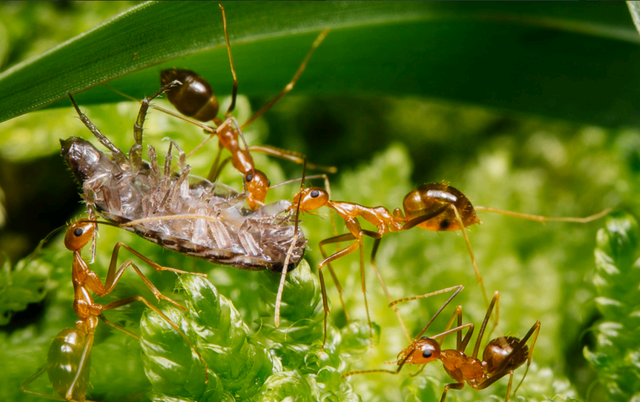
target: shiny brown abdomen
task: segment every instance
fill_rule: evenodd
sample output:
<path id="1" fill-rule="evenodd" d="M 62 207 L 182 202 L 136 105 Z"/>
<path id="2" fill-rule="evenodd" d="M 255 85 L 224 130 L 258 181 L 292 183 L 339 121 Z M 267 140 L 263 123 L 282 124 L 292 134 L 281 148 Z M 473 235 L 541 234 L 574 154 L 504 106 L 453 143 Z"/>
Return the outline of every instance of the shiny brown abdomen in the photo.
<path id="1" fill-rule="evenodd" d="M 479 222 L 474 208 L 468 198 L 458 190 L 452 187 L 442 183 L 425 183 L 410 193 L 403 199 L 403 206 L 408 220 L 414 219 L 438 209 L 446 205 L 453 205 L 457 210 L 465 227 Z M 444 212 L 418 225 L 421 228 L 433 231 L 446 231 L 461 230 L 460 226 L 458 222 L 453 208 L 447 208 Z"/>

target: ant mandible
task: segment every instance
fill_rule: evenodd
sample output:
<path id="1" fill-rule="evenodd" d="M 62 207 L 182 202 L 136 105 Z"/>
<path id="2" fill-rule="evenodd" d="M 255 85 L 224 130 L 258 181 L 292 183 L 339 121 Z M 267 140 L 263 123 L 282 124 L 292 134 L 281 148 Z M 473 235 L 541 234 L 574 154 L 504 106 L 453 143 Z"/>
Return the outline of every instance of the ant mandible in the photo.
<path id="1" fill-rule="evenodd" d="M 400 299 L 391 303 L 390 306 L 406 301 L 424 298 L 456 290 L 454 294 L 444 303 L 409 346 L 399 353 L 396 361 L 398 368 L 394 371 L 384 369 L 355 371 L 344 374 L 341 379 L 352 375 L 379 372 L 398 374 L 405 364 L 419 364 L 424 366 L 415 375 L 422 371 L 427 364 L 437 360 L 442 362 L 445 370 L 456 382 L 445 385 L 440 402 L 444 402 L 449 389 L 461 390 L 467 384 L 478 391 L 484 389 L 509 374 L 509 381 L 505 398 L 505 402 L 509 401 L 513 379 L 514 371 L 526 362 L 526 369 L 522 379 L 516 388 L 515 394 L 527 375 L 536 341 L 540 330 L 540 321 L 536 321 L 524 337 L 519 339 L 513 336 L 492 339 L 485 348 L 481 360 L 478 357 L 482 339 L 494 307 L 499 311 L 499 292 L 496 291 L 490 303 L 483 321 L 471 356 L 466 355 L 465 350 L 473 334 L 474 327 L 472 323 L 462 324 L 462 305 L 457 307 L 444 332 L 431 337 L 422 336 L 440 313 L 464 287 L 460 285 L 423 295 Z M 442 349 L 442 343 L 447 335 L 457 333 L 456 349 Z M 462 332 L 465 328 L 469 329 L 462 340 Z M 457 327 L 450 328 L 457 317 Z M 532 339 L 530 349 L 526 344 Z"/>
<path id="2" fill-rule="evenodd" d="M 116 269 L 118 252 L 122 246 L 158 271 L 169 271 L 181 274 L 188 274 L 188 272 L 162 266 L 150 260 L 124 243 L 117 243 L 113 251 L 107 276 L 103 284 L 96 272 L 92 271 L 81 255 L 81 251 L 92 238 L 96 229 L 96 221 L 81 220 L 70 225 L 67 231 L 64 242 L 67 249 L 73 252 L 72 277 L 74 292 L 73 308 L 78 317 L 74 328 L 66 328 L 57 335 L 50 347 L 46 364 L 20 386 L 23 392 L 51 399 L 61 399 L 57 397 L 29 390 L 26 387 L 46 371 L 54 390 L 66 401 L 84 401 L 89 381 L 90 357 L 95 331 L 100 321 L 139 340 L 139 336 L 111 322 L 104 317 L 103 312 L 138 301 L 143 303 L 161 317 L 183 337 L 203 364 L 205 381 L 208 382 L 207 365 L 193 343 L 187 337 L 177 324 L 168 317 L 158 308 L 140 295 L 130 297 L 102 305 L 94 302 L 91 292 L 102 297 L 112 292 L 127 267 L 131 267 L 141 278 L 158 300 L 163 299 L 184 310 L 185 308 L 160 292 L 144 275 L 131 260 L 127 260 Z"/>
<path id="3" fill-rule="evenodd" d="M 336 285 L 343 306 L 342 289 L 330 263 L 353 252 L 360 247 L 360 263 L 362 288 L 369 325 L 372 329 L 366 294 L 362 245 L 364 235 L 375 239 L 371 259 L 371 263 L 390 304 L 392 299 L 375 263 L 375 257 L 381 238 L 389 232 L 403 231 L 416 227 L 434 231 L 449 231 L 460 230 L 465 240 L 472 264 L 486 304 L 489 303 L 481 274 L 466 232 L 463 228 L 480 222 L 476 214 L 476 210 L 498 213 L 540 222 L 551 221 L 579 222 L 584 223 L 600 218 L 608 213 L 608 209 L 586 218 L 556 217 L 549 217 L 525 214 L 485 207 L 474 207 L 466 196 L 458 190 L 444 183 L 428 183 L 422 185 L 405 196 L 403 202 L 403 210 L 397 207 L 392 213 L 386 208 L 381 206 L 372 208 L 353 203 L 340 201 L 332 201 L 325 190 L 315 187 L 305 188 L 294 197 L 292 205 L 300 205 L 300 212 L 309 212 L 325 206 L 334 210 L 344 220 L 349 233 L 328 238 L 320 242 L 320 249 L 324 258 L 318 265 L 325 310 L 325 329 L 328 306 L 322 268 L 327 265 Z M 354 240 L 352 244 L 327 257 L 322 246 L 335 243 Z M 363 230 L 357 218 L 359 217 L 376 226 L 377 231 Z M 411 338 L 395 306 L 394 310 L 408 339 Z"/>

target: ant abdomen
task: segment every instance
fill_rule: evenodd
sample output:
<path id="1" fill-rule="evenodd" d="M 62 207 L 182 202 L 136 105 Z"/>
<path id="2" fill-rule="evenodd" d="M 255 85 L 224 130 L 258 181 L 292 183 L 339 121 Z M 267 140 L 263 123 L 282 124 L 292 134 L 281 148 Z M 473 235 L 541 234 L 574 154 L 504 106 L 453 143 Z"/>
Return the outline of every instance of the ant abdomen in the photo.
<path id="1" fill-rule="evenodd" d="M 58 334 L 51 344 L 48 354 L 47 363 L 47 370 L 49 378 L 53 388 L 61 397 L 69 400 L 80 401 L 84 400 L 89 382 L 90 364 L 90 352 L 86 357 L 87 343 L 92 342 L 93 334 L 87 334 L 74 328 L 66 328 Z M 72 388 L 71 395 L 67 395 Z M 69 384 L 74 384 L 73 388 Z M 79 367 L 81 372 L 78 374 Z"/>
<path id="2" fill-rule="evenodd" d="M 182 85 L 167 91 L 166 94 L 168 99 L 180 113 L 198 120 L 204 122 L 210 121 L 216 118 L 219 109 L 219 105 L 212 88 L 206 80 L 191 70 L 173 68 L 161 71 L 161 83 L 164 86 L 176 80 L 182 83 Z"/>
<path id="3" fill-rule="evenodd" d="M 474 208 L 466 196 L 458 190 L 448 185 L 441 183 L 425 183 L 410 193 L 403 199 L 403 205 L 407 220 L 413 219 L 429 213 L 443 206 L 443 204 L 450 204 L 455 206 L 465 227 L 479 222 Z M 452 231 L 461 229 L 456 217 L 455 212 L 453 208 L 448 208 L 440 214 L 417 225 L 422 228 L 433 231 Z"/>
<path id="4" fill-rule="evenodd" d="M 500 337 L 492 340 L 486 347 L 483 353 L 483 359 L 486 364 L 486 370 L 489 372 L 493 372 L 499 368 L 500 366 L 513 350 L 519 344 L 521 340 L 515 337 L 508 336 L 510 337 Z M 509 361 L 504 369 L 507 370 L 514 370 L 522 365 L 529 358 L 529 349 L 526 344 L 523 347 L 510 357 Z"/>

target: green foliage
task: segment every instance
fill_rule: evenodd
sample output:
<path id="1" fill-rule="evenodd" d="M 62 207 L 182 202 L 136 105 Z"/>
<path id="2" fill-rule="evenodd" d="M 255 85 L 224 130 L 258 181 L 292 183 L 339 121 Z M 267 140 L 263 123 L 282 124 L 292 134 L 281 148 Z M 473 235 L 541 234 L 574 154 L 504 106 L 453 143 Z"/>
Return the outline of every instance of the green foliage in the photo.
<path id="1" fill-rule="evenodd" d="M 10 320 L 13 313 L 24 310 L 28 304 L 41 302 L 46 294 L 46 286 L 50 272 L 52 268 L 49 264 L 41 261 L 34 261 L 34 257 L 30 256 L 18 262 L 15 267 L 11 267 L 9 259 L 5 257 L 0 273 L 0 325 L 6 325 Z"/>
<path id="2" fill-rule="evenodd" d="M 596 350 L 584 349 L 585 358 L 598 369 L 599 381 L 604 388 L 607 401 L 628 401 L 640 398 L 640 386 L 638 380 L 640 376 L 640 322 L 638 292 L 640 285 L 640 260 L 638 260 L 638 224 L 635 218 L 629 214 L 619 213 L 608 217 L 606 227 L 598 231 L 598 246 L 595 253 L 597 270 L 593 280 L 597 292 L 596 303 L 604 318 L 595 326 Z"/>
<path id="3" fill-rule="evenodd" d="M 293 7 L 285 3 L 230 2 L 225 4 L 242 91 L 250 95 L 274 94 L 291 77 L 317 32 L 330 27 L 333 32 L 318 51 L 296 90 L 308 94 L 405 94 L 427 96 L 606 125 L 638 124 L 632 105 L 637 105 L 638 92 L 624 83 L 637 81 L 640 61 L 635 55 L 638 38 L 625 6 L 593 3 L 551 6 L 535 3 L 525 5 L 479 3 L 473 4 L 418 2 L 302 2 Z M 107 82 L 138 98 L 157 90 L 159 70 L 181 64 L 199 72 L 217 88 L 230 92 L 228 64 L 210 62 L 226 59 L 219 9 L 214 2 L 151 2 L 141 4 L 94 29 L 7 71 L 0 76 L 0 92 L 7 95 L 0 100 L 0 122 L 66 98 L 67 92 L 77 93 Z M 105 88 L 95 88 L 78 98 L 82 104 L 113 102 L 121 98 Z M 581 95 L 585 85 L 598 96 L 598 102 L 592 102 Z M 489 42 L 493 46 L 473 46 Z M 610 63 L 623 58 L 625 63 Z M 58 106 L 69 106 L 66 100 Z"/>
<path id="4" fill-rule="evenodd" d="M 179 289 L 184 290 L 186 311 L 181 311 L 174 306 L 164 311 L 187 335 L 201 354 L 209 369 L 209 382 L 205 388 L 203 365 L 190 351 L 189 346 L 164 319 L 152 312 L 144 313 L 141 325 L 145 367 L 153 386 L 152 400 L 169 401 L 178 398 L 189 400 L 280 400 L 284 396 L 300 395 L 307 400 L 357 400 L 348 384 L 340 380 L 341 372 L 350 356 L 362 348 L 362 340 L 354 342 L 352 333 L 344 345 L 339 337 L 334 337 L 325 351 L 321 351 L 322 325 L 309 326 L 309 322 L 321 324 L 322 315 L 317 278 L 310 272 L 308 264 L 303 262 L 296 270 L 288 275 L 281 326 L 277 329 L 271 323 L 274 315 L 266 316 L 258 332 L 253 334 L 231 302 L 219 293 L 207 280 L 197 276 L 181 276 Z M 263 273 L 263 287 L 268 294 L 260 300 L 271 306 L 279 283 L 277 274 Z M 269 311 L 273 312 L 273 308 L 265 307 Z M 294 299 L 298 308 L 294 308 Z"/>
<path id="5" fill-rule="evenodd" d="M 453 3 L 410 5 L 378 3 L 380 8 L 365 15 L 362 26 L 336 27 L 320 47 L 294 90 L 264 116 L 244 132 L 249 144 L 268 144 L 305 153 L 313 163 L 338 165 L 340 173 L 331 180 L 333 198 L 392 209 L 401 206 L 403 195 L 421 183 L 446 180 L 469 196 L 474 204 L 543 215 L 586 216 L 611 206 L 640 214 L 640 133 L 636 128 L 610 129 L 583 125 L 588 121 L 611 126 L 636 121 L 636 55 L 638 39 L 621 4 L 599 3 L 546 7 L 542 3 L 464 6 Z M 326 274 L 331 308 L 327 346 L 321 354 L 322 312 L 315 267 L 320 260 L 318 241 L 345 231 L 341 221 L 334 227 L 326 211 L 303 217 L 311 274 L 304 264 L 290 274 L 285 287 L 281 326 L 273 325 L 273 304 L 279 276 L 218 267 L 164 250 L 129 233 L 103 226 L 94 268 L 103 278 L 114 243 L 121 240 L 162 265 L 208 274 L 218 293 L 201 279 L 184 277 L 175 294 L 175 275 L 140 266 L 161 292 L 189 308 L 188 313 L 158 302 L 198 348 L 209 366 L 209 385 L 202 381 L 202 365 L 186 342 L 154 314 L 135 304 L 105 313 L 110 320 L 143 335 L 144 343 L 100 324 L 92 354 L 90 397 L 97 401 L 154 400 L 280 400 L 293 394 L 301 400 L 437 401 L 449 380 L 437 362 L 413 378 L 409 366 L 396 376 L 375 374 L 338 379 L 345 371 L 384 368 L 408 344 L 367 262 L 365 269 L 369 303 L 376 332 L 372 348 L 362 298 L 357 252 L 334 263 L 351 321 L 347 323 L 335 288 Z M 523 335 L 537 319 L 543 322 L 531 368 L 515 400 L 538 401 L 599 400 L 598 386 L 589 395 L 589 386 L 598 375 L 603 385 L 614 384 L 635 370 L 611 371 L 633 361 L 633 295 L 638 283 L 597 272 L 605 293 L 596 306 L 593 286 L 583 279 L 593 268 L 593 238 L 602 221 L 587 224 L 549 223 L 545 225 L 486 213 L 469 234 L 488 291 L 501 290 L 500 325 L 491 335 Z M 310 3 L 303 7 L 345 7 L 345 14 L 317 12 L 318 21 L 287 4 L 225 3 L 241 92 L 272 96 L 289 80 L 326 18 L 338 25 L 370 4 Z M 19 315 L 0 331 L 0 372 L 0 401 L 41 401 L 21 393 L 18 386 L 44 363 L 52 337 L 75 321 L 70 273 L 71 257 L 57 238 L 23 270 L 11 269 L 12 287 L 2 289 L 16 305 L 29 303 L 43 274 L 48 278 L 41 312 L 32 318 Z M 417 229 L 384 237 L 376 261 L 394 299 L 461 284 L 466 288 L 455 301 L 464 307 L 464 321 L 478 324 L 486 311 L 461 237 L 453 233 L 432 233 Z M 59 152 L 58 139 L 76 135 L 94 141 L 70 107 L 40 111 L 1 123 L 0 152 L 2 160 L 21 165 Z M 157 69 L 177 65 L 200 71 L 220 94 L 231 87 L 217 8 L 212 4 L 177 42 L 198 35 L 216 40 L 195 42 L 197 53 L 115 79 L 113 86 L 139 97 L 157 90 Z M 81 94 L 78 102 L 98 128 L 123 150 L 132 146 L 131 128 L 139 107 L 133 103 L 86 106 L 121 99 L 98 86 Z M 169 136 L 189 151 L 203 138 L 199 129 L 154 111 L 145 125 L 145 140 L 162 155 L 168 144 L 161 139 Z M 577 124 L 513 115 L 488 108 L 437 103 L 416 97 L 353 97 L 364 93 L 433 96 L 578 121 Z M 411 334 L 416 334 L 444 300 L 436 298 L 403 304 L 400 310 Z M 448 401 L 505 400 L 506 378 L 484 390 L 449 391 Z M 300 176 L 299 167 L 257 155 L 255 161 L 274 183 Z M 112 295 L 97 301 L 105 303 L 138 294 L 156 302 L 134 273 L 127 272 Z M 585 361 L 581 352 L 590 338 L 583 335 L 600 312 L 606 317 L 597 341 L 615 339 L 616 343 L 588 348 L 586 355 L 597 357 L 597 370 Z M 189 160 L 195 174 L 206 175 L 218 148 L 213 140 Z M 18 97 L 34 104 L 51 95 L 32 82 L 2 99 L 9 104 Z M 58 75 L 82 89 L 93 76 L 45 68 L 37 73 Z M 8 224 L 15 209 L 10 200 L 31 177 L 21 177 L 4 188 Z M 64 219 L 45 198 L 42 204 L 21 206 L 34 216 Z M 606 267 L 631 267 L 635 259 L 608 245 L 606 255 L 615 257 Z M 402 7 L 430 8 L 413 22 L 393 20 L 388 12 L 407 13 Z M 141 39 L 156 47 L 173 33 L 164 25 Z M 53 10 L 26 25 L 39 27 L 64 19 L 64 11 Z M 156 55 L 139 53 L 113 69 L 136 69 Z M 105 21 L 92 8 L 114 3 L 69 3 L 71 8 L 83 7 L 90 21 Z M 296 186 L 275 188 L 267 202 L 291 198 Z M 175 17 L 174 24 L 191 23 L 177 15 L 154 20 L 143 13 L 122 18 L 141 18 L 151 25 Z M 241 123 L 252 113 L 248 100 L 241 96 L 236 116 Z M 228 168 L 220 180 L 241 189 L 237 173 Z M 33 55 L 47 46 L 31 39 L 20 46 Z M 287 23 L 307 24 L 303 34 L 278 30 Z M 31 386 L 37 391 L 52 393 L 45 376 Z M 10 247 L 16 235 L 1 233 L 0 247 Z M 114 57 L 125 59 L 127 48 L 112 47 Z M 92 62 L 71 65 L 75 72 L 92 68 Z M 23 20 L 24 14 L 13 14 L 0 25 Z M 623 382 L 619 391 L 630 395 L 633 381 Z M 123 36 L 108 35 L 114 24 L 98 34 L 117 41 Z M 209 6 L 190 4 L 188 16 Z M 3 77 L 5 83 L 24 70 L 17 68 Z M 60 97 L 72 86 L 50 87 Z M 443 327 L 445 318 L 434 323 L 433 334 Z M 370 255 L 371 241 L 365 240 L 365 259 Z M 282 16 L 297 10 L 300 15 L 291 20 Z M 142 10 L 173 6 L 153 3 Z M 373 15 L 383 18 L 374 24 L 365 19 Z M 241 370 L 256 359 L 255 370 Z M 260 16 L 278 15 L 278 23 Z M 190 309 L 205 302 L 208 308 Z M 1 7 L 19 7 L 10 1 Z"/>

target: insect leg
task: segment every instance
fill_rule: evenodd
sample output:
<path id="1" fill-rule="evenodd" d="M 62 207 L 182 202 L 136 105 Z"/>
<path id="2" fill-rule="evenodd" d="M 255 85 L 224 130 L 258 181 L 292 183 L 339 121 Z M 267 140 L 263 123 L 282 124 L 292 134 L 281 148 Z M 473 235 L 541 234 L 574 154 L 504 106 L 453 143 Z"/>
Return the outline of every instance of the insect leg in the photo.
<path id="1" fill-rule="evenodd" d="M 377 252 L 381 239 L 380 238 L 376 238 L 373 246 L 371 258 L 371 264 L 378 279 L 386 296 L 389 303 L 394 302 L 383 279 L 375 263 L 375 256 Z M 396 306 L 394 304 L 392 307 L 409 342 L 412 342 L 412 339 Z"/>
<path id="2" fill-rule="evenodd" d="M 293 89 L 295 84 L 305 69 L 307 64 L 314 52 L 319 46 L 328 34 L 330 29 L 325 29 L 318 35 L 311 48 L 305 57 L 291 81 L 287 84 L 283 90 L 278 94 L 262 108 L 247 120 L 240 128 L 244 129 L 263 114 L 277 102 L 280 98 Z"/>
<path id="3" fill-rule="evenodd" d="M 488 304 L 488 300 L 482 277 L 468 237 L 466 229 L 461 218 L 458 210 L 454 204 L 450 204 L 450 206 L 453 210 L 455 214 L 457 220 L 468 250 L 478 283 L 480 285 L 482 294 L 486 305 Z"/>

